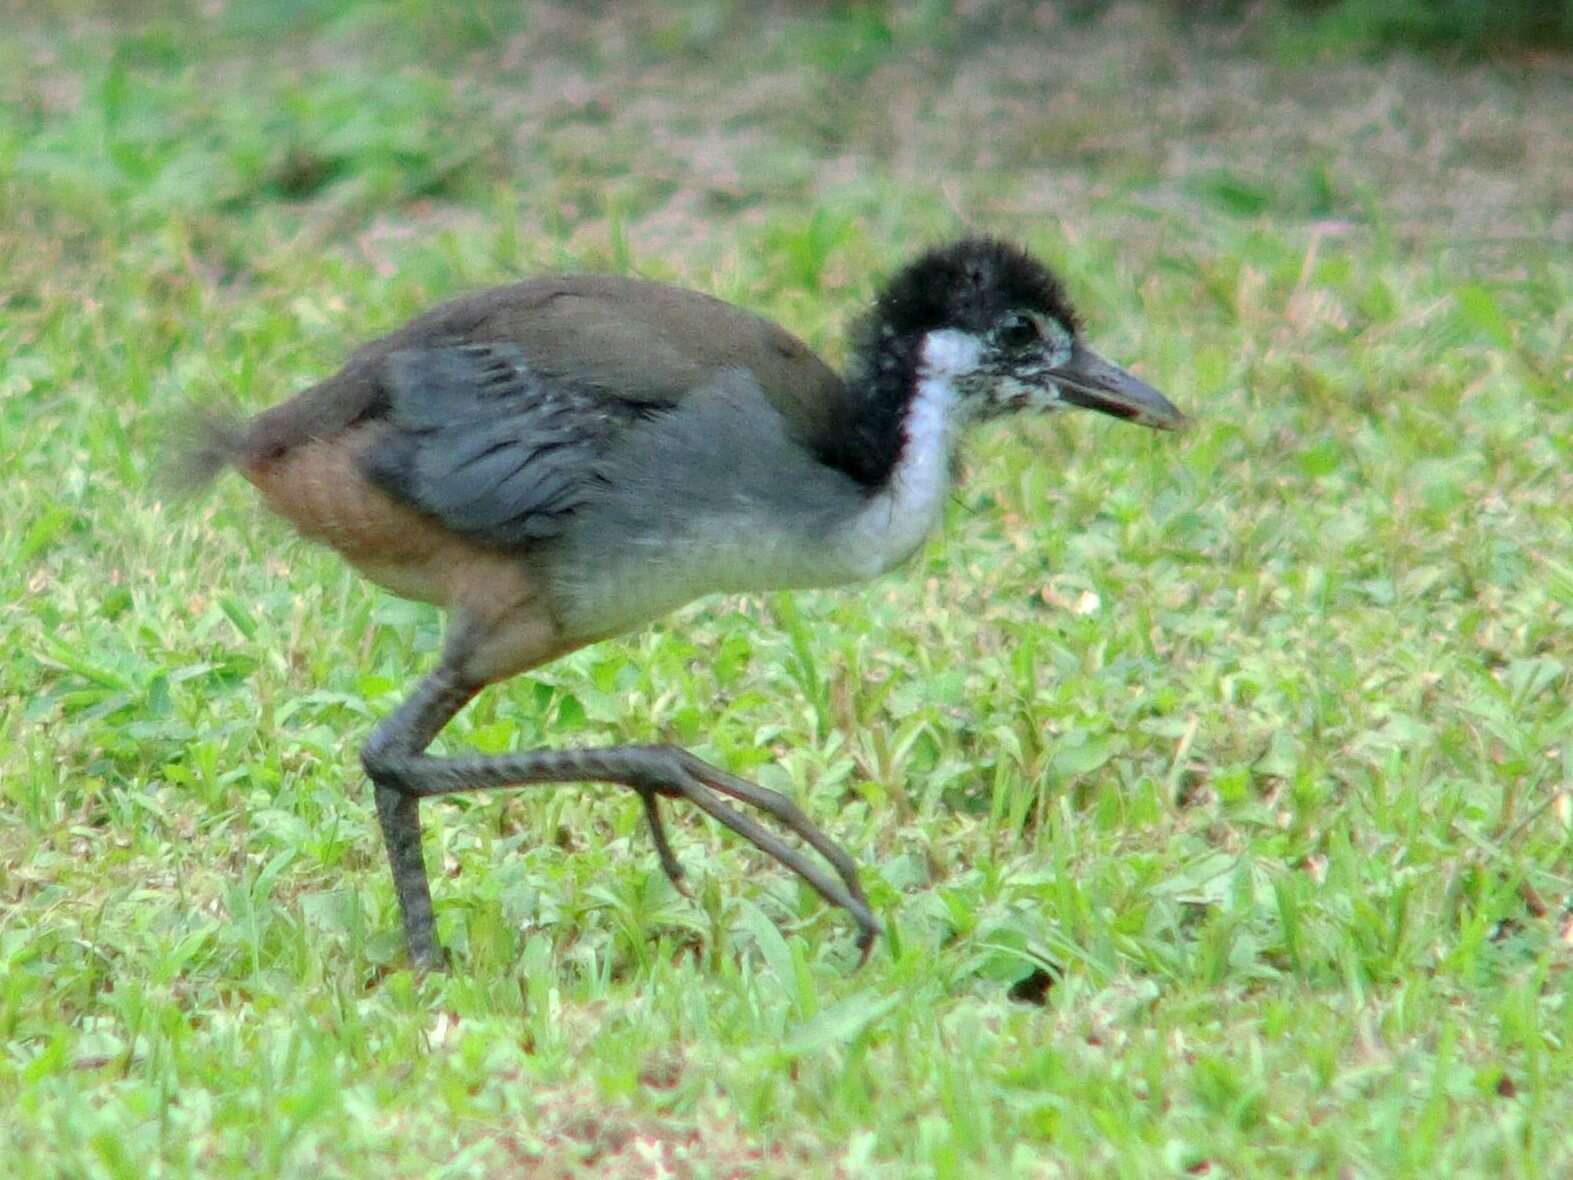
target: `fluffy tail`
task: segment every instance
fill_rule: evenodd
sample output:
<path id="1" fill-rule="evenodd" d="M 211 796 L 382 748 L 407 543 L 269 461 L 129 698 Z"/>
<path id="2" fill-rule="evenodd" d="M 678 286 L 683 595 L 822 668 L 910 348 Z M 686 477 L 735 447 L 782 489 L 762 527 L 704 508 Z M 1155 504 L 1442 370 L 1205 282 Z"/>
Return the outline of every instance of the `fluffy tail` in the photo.
<path id="1" fill-rule="evenodd" d="M 243 462 L 248 453 L 246 421 L 237 413 L 203 406 L 191 406 L 177 419 L 171 432 L 172 438 L 158 482 L 172 494 L 184 497 L 196 495 L 226 468 Z"/>

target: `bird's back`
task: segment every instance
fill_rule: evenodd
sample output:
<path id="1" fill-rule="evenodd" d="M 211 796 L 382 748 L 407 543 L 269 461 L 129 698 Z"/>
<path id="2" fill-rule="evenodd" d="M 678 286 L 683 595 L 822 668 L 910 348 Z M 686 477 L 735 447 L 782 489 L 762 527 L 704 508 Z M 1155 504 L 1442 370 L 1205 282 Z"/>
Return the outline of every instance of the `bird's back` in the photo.
<path id="1" fill-rule="evenodd" d="M 598 460 L 629 426 L 679 410 L 696 394 L 740 377 L 773 409 L 771 448 L 785 435 L 812 450 L 816 438 L 832 431 L 844 388 L 840 378 L 797 338 L 754 314 L 709 296 L 659 283 L 614 276 L 543 277 L 461 297 L 439 306 L 353 353 L 339 372 L 228 432 L 215 433 L 209 450 L 257 486 L 269 506 L 309 538 L 330 545 L 371 578 L 400 595 L 473 611 L 501 600 L 545 593 L 538 573 L 518 583 L 533 544 L 554 541 L 578 506 L 571 483 L 599 478 Z M 506 356 L 520 377 L 493 401 L 449 361 L 468 355 Z M 523 457 L 497 485 L 484 478 L 507 457 L 506 447 Z M 748 438 L 731 437 L 727 444 L 748 450 Z"/>
<path id="2" fill-rule="evenodd" d="M 573 275 L 536 278 L 459 297 L 432 309 L 393 332 L 358 349 L 337 374 L 253 418 L 245 430 L 245 456 L 250 462 L 276 458 L 302 442 L 330 437 L 354 423 L 383 416 L 388 408 L 386 364 L 394 353 L 465 344 L 509 344 L 520 348 L 532 370 L 544 378 L 566 378 L 611 398 L 643 403 L 675 404 L 724 369 L 746 368 L 800 436 L 810 440 L 834 429 L 833 413 L 844 391 L 840 377 L 796 337 L 752 312 L 699 292 L 645 280 L 611 275 Z"/>

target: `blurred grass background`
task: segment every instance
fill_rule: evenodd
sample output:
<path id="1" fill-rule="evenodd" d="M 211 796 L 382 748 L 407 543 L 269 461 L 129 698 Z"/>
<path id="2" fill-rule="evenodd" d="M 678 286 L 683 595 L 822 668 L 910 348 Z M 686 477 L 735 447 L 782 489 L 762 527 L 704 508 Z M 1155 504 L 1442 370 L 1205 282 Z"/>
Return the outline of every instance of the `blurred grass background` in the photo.
<path id="1" fill-rule="evenodd" d="M 1568 4 L 1446 3 L 938 5 L 244 3 L 7 4 L 0 41 L 0 429 L 8 510 L 0 556 L 0 1154 L 34 1175 L 1091 1175 L 1554 1176 L 1569 1170 L 1573 621 L 1573 136 Z M 170 413 L 188 399 L 270 404 L 337 365 L 349 347 L 450 294 L 548 268 L 626 270 L 697 286 L 779 318 L 829 355 L 879 277 L 922 245 L 973 226 L 1021 239 L 1062 269 L 1100 347 L 1171 393 L 1201 424 L 1180 443 L 1096 420 L 1035 422 L 975 439 L 946 532 L 909 570 L 858 591 L 713 601 L 486 695 L 457 724 L 449 747 L 668 739 L 794 795 L 858 856 L 892 938 L 859 975 L 839 916 L 695 816 L 673 817 L 699 903 L 674 896 L 653 864 L 636 801 L 595 787 L 463 801 L 429 810 L 440 927 L 461 966 L 447 979 L 411 978 L 355 748 L 432 656 L 436 615 L 382 595 L 263 515 L 237 480 L 197 505 L 168 505 L 155 486 Z"/>

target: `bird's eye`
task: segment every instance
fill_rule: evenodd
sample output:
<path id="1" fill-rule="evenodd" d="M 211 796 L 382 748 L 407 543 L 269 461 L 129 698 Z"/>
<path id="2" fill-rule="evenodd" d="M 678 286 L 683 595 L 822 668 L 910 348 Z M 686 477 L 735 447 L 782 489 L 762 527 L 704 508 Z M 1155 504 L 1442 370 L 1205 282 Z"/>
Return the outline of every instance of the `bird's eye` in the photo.
<path id="1" fill-rule="evenodd" d="M 1030 317 L 1014 312 L 1004 320 L 998 332 L 998 338 L 1004 347 L 1014 350 L 1024 349 L 1038 343 L 1041 338 L 1039 327 Z"/>

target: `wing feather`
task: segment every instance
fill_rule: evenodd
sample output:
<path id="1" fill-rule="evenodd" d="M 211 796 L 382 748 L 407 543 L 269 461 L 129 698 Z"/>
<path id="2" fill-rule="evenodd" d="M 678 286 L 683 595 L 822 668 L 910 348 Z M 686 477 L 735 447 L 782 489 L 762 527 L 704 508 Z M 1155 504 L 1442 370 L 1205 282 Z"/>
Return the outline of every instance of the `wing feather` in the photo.
<path id="1" fill-rule="evenodd" d="M 384 490 L 475 540 L 506 548 L 557 536 L 594 486 L 597 461 L 618 418 L 641 411 L 533 370 L 523 349 L 510 342 L 444 345 L 399 351 L 388 355 L 383 376 L 389 401 L 388 430 L 364 458 L 367 475 Z"/>

